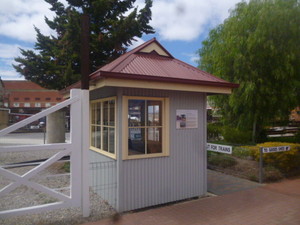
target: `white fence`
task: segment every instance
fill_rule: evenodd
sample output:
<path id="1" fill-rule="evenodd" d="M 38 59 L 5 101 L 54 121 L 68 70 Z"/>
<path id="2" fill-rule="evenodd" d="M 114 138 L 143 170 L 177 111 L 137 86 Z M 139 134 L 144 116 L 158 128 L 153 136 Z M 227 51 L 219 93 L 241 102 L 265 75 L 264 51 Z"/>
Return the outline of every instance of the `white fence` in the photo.
<path id="1" fill-rule="evenodd" d="M 70 135 L 70 142 L 64 143 L 37 145 L 8 146 L 0 147 L 0 153 L 7 152 L 21 152 L 47 150 L 57 150 L 58 152 L 34 168 L 22 175 L 17 174 L 8 170 L 4 166 L 0 166 L 0 174 L 12 182 L 0 190 L 0 197 L 5 195 L 23 185 L 59 200 L 57 202 L 23 208 L 0 211 L 0 217 L 33 213 L 65 207 L 81 207 L 83 216 L 88 217 L 90 212 L 89 205 L 89 183 L 87 174 L 89 169 L 88 162 L 89 136 L 89 94 L 88 90 L 71 90 L 71 98 L 65 101 L 11 126 L 0 131 L 0 137 L 10 133 L 39 119 L 70 105 L 70 122 L 71 126 Z M 59 160 L 63 157 L 70 155 L 70 194 L 66 195 L 56 190 L 35 182 L 31 179 L 40 172 Z"/>

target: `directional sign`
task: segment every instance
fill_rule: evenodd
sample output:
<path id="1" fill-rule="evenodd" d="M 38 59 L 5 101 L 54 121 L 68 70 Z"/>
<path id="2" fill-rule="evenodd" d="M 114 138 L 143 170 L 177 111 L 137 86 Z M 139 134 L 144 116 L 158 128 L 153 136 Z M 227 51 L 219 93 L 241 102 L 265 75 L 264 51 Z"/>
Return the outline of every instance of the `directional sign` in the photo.
<path id="1" fill-rule="evenodd" d="M 232 154 L 232 146 L 222 145 L 215 144 L 209 143 L 207 143 L 207 150 L 210 151 L 219 152 L 221 153 Z"/>
<path id="2" fill-rule="evenodd" d="M 281 152 L 288 151 L 290 150 L 290 146 L 279 146 L 275 147 L 262 147 L 262 152 L 265 153 Z"/>

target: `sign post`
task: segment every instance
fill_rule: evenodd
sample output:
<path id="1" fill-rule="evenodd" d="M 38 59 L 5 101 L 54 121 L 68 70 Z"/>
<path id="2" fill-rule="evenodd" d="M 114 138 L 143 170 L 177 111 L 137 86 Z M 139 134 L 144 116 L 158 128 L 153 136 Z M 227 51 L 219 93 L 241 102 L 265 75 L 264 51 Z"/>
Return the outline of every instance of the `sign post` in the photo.
<path id="1" fill-rule="evenodd" d="M 260 152 L 259 165 L 259 183 L 263 183 L 263 154 L 266 153 L 270 153 L 281 152 L 288 151 L 290 150 L 290 146 L 279 146 L 275 147 L 261 147 L 259 148 Z"/>
<path id="2" fill-rule="evenodd" d="M 263 149 L 261 146 L 259 150 L 260 150 L 260 154 L 259 169 L 259 183 L 263 183 Z"/>

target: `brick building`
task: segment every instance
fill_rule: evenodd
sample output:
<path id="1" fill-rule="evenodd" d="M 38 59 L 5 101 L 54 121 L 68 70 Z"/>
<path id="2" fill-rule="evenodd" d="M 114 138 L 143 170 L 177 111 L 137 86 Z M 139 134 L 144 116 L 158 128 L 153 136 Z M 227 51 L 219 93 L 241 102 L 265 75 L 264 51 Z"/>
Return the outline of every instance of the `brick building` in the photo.
<path id="1" fill-rule="evenodd" d="M 11 113 L 30 114 L 34 114 L 39 112 L 45 108 L 53 106 L 62 101 L 63 97 L 57 90 L 52 90 L 46 89 L 30 81 L 20 80 L 2 80 L 4 93 L 3 98 L 3 107 L 10 109 Z"/>

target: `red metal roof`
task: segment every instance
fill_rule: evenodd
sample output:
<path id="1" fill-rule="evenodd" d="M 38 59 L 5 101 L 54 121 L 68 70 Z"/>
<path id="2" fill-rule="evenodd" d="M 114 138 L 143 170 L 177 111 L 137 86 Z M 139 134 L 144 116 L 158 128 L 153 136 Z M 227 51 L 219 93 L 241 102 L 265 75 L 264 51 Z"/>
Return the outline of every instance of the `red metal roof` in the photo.
<path id="1" fill-rule="evenodd" d="M 46 90 L 46 89 L 42 87 L 37 84 L 30 81 L 22 80 L 3 80 L 4 85 L 5 89 L 10 90 L 44 90 L 42 89 Z"/>
<path id="2" fill-rule="evenodd" d="M 90 80 L 99 79 L 106 77 L 126 79 L 131 79 L 148 80 L 170 82 L 179 83 L 200 84 L 212 86 L 220 86 L 233 88 L 239 85 L 231 83 L 219 78 L 181 61 L 176 59 L 166 50 L 160 45 L 158 41 L 154 38 L 132 50 L 124 54 L 115 60 L 96 71 L 90 75 Z M 163 54 L 158 53 L 154 50 L 150 52 L 142 51 L 147 47 L 154 43 L 158 47 Z"/>

